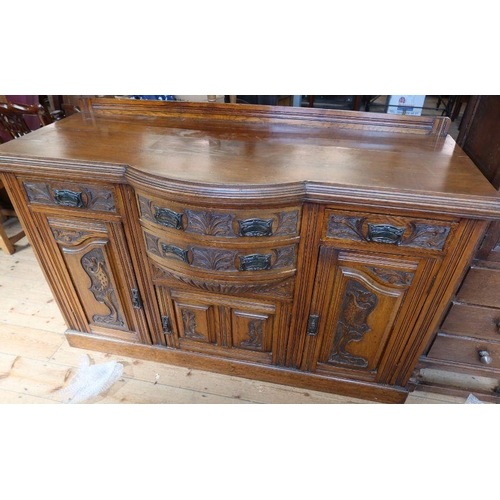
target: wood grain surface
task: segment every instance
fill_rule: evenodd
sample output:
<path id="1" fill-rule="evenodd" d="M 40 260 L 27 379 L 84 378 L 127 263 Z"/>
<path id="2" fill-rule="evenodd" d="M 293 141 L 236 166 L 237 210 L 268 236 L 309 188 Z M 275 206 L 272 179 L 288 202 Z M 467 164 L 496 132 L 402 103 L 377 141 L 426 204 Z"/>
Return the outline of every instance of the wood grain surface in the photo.
<path id="1" fill-rule="evenodd" d="M 249 378 L 257 381 L 388 403 L 404 403 L 411 374 L 466 269 L 490 219 L 500 216 L 500 197 L 448 135 L 449 119 L 413 118 L 364 113 L 182 103 L 145 103 L 116 99 L 83 101 L 82 112 L 0 147 L 0 174 L 68 328 L 67 337 L 70 346 L 209 372 Z M 22 360 L 6 358 L 7 373 L 14 373 Z"/>

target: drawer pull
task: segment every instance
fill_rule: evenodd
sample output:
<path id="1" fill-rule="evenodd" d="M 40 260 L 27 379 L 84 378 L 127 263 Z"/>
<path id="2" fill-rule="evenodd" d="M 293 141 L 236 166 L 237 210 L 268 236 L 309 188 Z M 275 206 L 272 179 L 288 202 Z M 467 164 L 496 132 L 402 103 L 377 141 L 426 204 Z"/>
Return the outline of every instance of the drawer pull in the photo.
<path id="1" fill-rule="evenodd" d="M 254 254 L 246 256 L 240 256 L 240 271 L 252 271 L 269 270 L 271 267 L 271 260 L 272 254 L 265 254 L 267 255 L 259 254 Z"/>
<path id="2" fill-rule="evenodd" d="M 159 224 L 164 226 L 169 227 L 176 229 L 182 229 L 182 213 L 178 213 L 169 209 L 157 207 L 155 205 L 155 212 L 153 216 L 155 221 Z"/>
<path id="3" fill-rule="evenodd" d="M 369 241 L 380 243 L 386 243 L 391 244 L 400 245 L 402 241 L 403 234 L 406 228 L 405 227 L 399 228 L 395 226 L 384 224 L 374 224 L 368 223 L 368 232 L 366 238 Z"/>
<path id="4" fill-rule="evenodd" d="M 168 245 L 164 243 L 161 243 L 161 247 L 164 255 L 169 253 L 172 254 L 183 262 L 188 263 L 188 251 L 173 245 Z"/>
<path id="5" fill-rule="evenodd" d="M 491 364 L 492 360 L 491 356 L 489 355 L 488 351 L 484 350 L 482 350 L 478 352 L 478 354 L 480 358 L 480 362 L 487 365 Z"/>
<path id="6" fill-rule="evenodd" d="M 79 208 L 83 208 L 84 204 L 82 197 L 82 192 L 76 192 L 69 190 L 59 190 L 55 189 L 54 192 L 54 200 L 57 205 Z"/>
<path id="7" fill-rule="evenodd" d="M 499 320 L 496 324 L 497 332 L 498 333 L 500 334 L 500 322 Z"/>
<path id="8" fill-rule="evenodd" d="M 267 220 L 258 218 L 251 218 L 253 219 L 238 220 L 239 228 L 239 235 L 243 237 L 264 237 L 272 235 L 272 224 L 273 220 L 272 218 Z"/>

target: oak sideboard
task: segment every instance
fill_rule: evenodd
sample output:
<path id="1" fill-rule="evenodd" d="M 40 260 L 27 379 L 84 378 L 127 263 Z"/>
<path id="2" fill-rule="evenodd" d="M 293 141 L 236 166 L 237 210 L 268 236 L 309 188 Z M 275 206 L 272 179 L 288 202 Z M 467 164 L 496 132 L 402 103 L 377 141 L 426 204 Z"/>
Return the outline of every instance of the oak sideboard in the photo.
<path id="1" fill-rule="evenodd" d="M 448 117 L 411 117 L 349 111 L 229 104 L 137 101 L 122 99 L 86 99 L 81 102 L 81 112 L 0 146 L 0 174 L 68 327 L 66 334 L 70 345 L 304 388 L 389 403 L 405 402 L 415 364 L 435 335 L 436 329 L 480 242 L 489 221 L 500 217 L 500 196 L 448 134 Z"/>

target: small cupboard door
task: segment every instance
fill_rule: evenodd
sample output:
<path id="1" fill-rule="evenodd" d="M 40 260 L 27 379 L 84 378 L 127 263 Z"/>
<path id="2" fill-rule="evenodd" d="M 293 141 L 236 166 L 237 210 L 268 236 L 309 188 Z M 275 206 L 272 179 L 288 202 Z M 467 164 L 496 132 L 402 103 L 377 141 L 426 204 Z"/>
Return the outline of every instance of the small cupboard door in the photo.
<path id="1" fill-rule="evenodd" d="M 402 350 L 410 339 L 413 325 L 429 288 L 438 263 L 437 259 L 388 255 L 354 250 L 343 250 L 322 246 L 320 256 L 306 340 L 306 350 L 302 368 L 311 371 L 351 376 L 362 380 L 383 382 L 388 379 L 397 363 Z"/>
<path id="2" fill-rule="evenodd" d="M 167 346 L 208 354 L 276 365 L 284 355 L 284 329 L 279 324 L 289 318 L 288 306 L 286 304 L 262 302 L 253 300 L 187 292 L 163 286 L 156 286 L 162 317 L 163 332 L 166 336 Z"/>
<path id="3" fill-rule="evenodd" d="M 79 326 L 69 325 L 72 329 L 81 329 L 91 334 L 134 342 L 151 343 L 139 293 L 125 239 L 121 223 L 86 219 L 47 217 L 40 214 L 33 214 L 40 221 L 39 230 L 50 236 L 57 247 L 59 258 L 63 260 L 60 267 L 67 278 L 80 309 L 77 313 Z"/>

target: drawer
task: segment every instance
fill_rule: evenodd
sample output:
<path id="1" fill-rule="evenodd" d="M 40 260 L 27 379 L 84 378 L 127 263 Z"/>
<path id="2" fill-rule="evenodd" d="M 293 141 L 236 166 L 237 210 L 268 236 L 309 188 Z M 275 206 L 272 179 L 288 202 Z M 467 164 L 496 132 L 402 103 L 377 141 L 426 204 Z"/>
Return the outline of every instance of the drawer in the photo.
<path id="1" fill-rule="evenodd" d="M 323 240 L 340 240 L 343 244 L 351 242 L 366 245 L 372 245 L 383 246 L 387 248 L 396 246 L 414 248 L 419 250 L 434 251 L 444 251 L 450 235 L 457 223 L 405 217 L 399 217 L 380 214 L 372 214 L 326 210 L 326 220 L 323 230 Z"/>
<path id="2" fill-rule="evenodd" d="M 463 304 L 453 304 L 441 328 L 443 332 L 464 336 L 500 342 L 500 310 L 489 308 Z"/>
<path id="3" fill-rule="evenodd" d="M 287 238 L 299 236 L 301 207 L 293 207 L 272 209 L 244 210 L 212 209 L 183 205 L 138 193 L 137 198 L 141 220 L 149 222 L 161 227 L 184 232 L 190 235 L 203 237 L 233 239 L 270 238 Z"/>
<path id="4" fill-rule="evenodd" d="M 241 246 L 219 245 L 203 245 L 192 242 L 187 242 L 184 238 L 164 237 L 148 230 L 143 230 L 147 253 L 163 265 L 173 269 L 192 269 L 211 274 L 234 274 L 261 275 L 280 274 L 284 271 L 296 271 L 297 245 L 270 246 L 252 245 Z"/>
<path id="5" fill-rule="evenodd" d="M 264 279 L 258 275 L 248 275 L 248 273 L 241 273 L 237 275 L 215 275 L 199 274 L 190 270 L 189 271 L 173 269 L 155 261 L 151 262 L 151 276 L 155 285 L 183 288 L 190 291 L 210 292 L 223 295 L 238 296 L 272 299 L 289 302 L 292 300 L 295 286 L 295 272 L 288 272 L 283 275 L 269 276 Z"/>
<path id="6" fill-rule="evenodd" d="M 468 273 L 457 295 L 458 301 L 476 305 L 500 308 L 500 270 L 481 268 L 471 268 Z"/>
<path id="7" fill-rule="evenodd" d="M 41 181 L 23 180 L 22 184 L 28 200 L 30 204 L 37 205 L 36 204 L 72 208 L 82 211 L 86 210 L 108 212 L 116 212 L 114 194 L 112 186 L 85 184 L 60 181 Z"/>
<path id="8" fill-rule="evenodd" d="M 455 337 L 440 333 L 436 338 L 427 356 L 428 358 L 467 364 L 474 367 L 478 367 L 490 369 L 500 369 L 500 344 L 478 339 L 471 339 Z"/>

